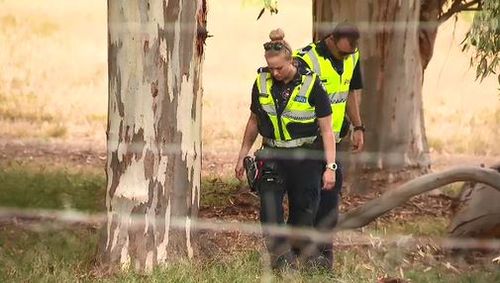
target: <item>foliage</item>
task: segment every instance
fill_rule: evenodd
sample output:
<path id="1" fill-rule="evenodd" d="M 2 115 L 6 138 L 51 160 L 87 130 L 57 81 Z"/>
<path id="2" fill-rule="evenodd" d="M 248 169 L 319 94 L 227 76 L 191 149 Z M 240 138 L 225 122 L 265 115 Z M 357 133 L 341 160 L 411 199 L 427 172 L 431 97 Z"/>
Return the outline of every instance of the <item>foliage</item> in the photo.
<path id="1" fill-rule="evenodd" d="M 471 58 L 471 66 L 476 66 L 476 79 L 482 80 L 490 74 L 498 74 L 499 85 L 500 83 L 500 57 L 500 1 L 496 0 L 483 0 L 482 5 L 482 9 L 475 14 L 471 29 L 467 34 L 462 44 L 463 46 L 463 50 L 473 49 L 474 53 Z"/>
<path id="2" fill-rule="evenodd" d="M 265 10 L 269 10 L 271 15 L 273 14 L 277 14 L 278 12 L 278 0 L 263 0 L 263 4 L 264 6 L 260 12 L 257 18 L 257 21 L 262 16 L 265 11 Z"/>

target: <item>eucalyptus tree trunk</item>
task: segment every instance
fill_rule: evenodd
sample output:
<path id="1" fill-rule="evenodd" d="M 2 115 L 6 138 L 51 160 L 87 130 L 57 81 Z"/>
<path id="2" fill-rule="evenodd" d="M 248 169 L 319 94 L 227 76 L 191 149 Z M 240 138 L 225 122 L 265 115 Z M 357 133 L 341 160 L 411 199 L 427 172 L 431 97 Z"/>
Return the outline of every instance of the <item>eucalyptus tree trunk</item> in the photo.
<path id="1" fill-rule="evenodd" d="M 205 28 L 206 4 L 204 0 L 168 0 L 138 0 L 120 1 L 108 0 L 108 43 L 109 99 L 107 138 L 107 186 L 106 203 L 108 216 L 105 243 L 100 255 L 105 263 L 124 268 L 150 271 L 154 266 L 179 257 L 192 257 L 194 252 L 193 234 L 190 222 L 197 214 L 199 205 L 201 166 L 201 74 L 203 43 L 206 36 Z"/>
<path id="2" fill-rule="evenodd" d="M 365 136 L 365 151 L 352 157 L 351 172 L 360 175 L 356 180 L 362 180 L 354 185 L 356 190 L 362 189 L 367 183 L 363 182 L 379 178 L 403 174 L 407 178 L 426 172 L 430 165 L 424 122 L 422 100 L 423 68 L 419 45 L 419 24 L 421 0 L 398 1 L 400 0 L 314 0 L 313 5 L 314 35 L 317 40 L 327 33 L 335 24 L 346 20 L 357 24 L 361 32 L 360 46 L 364 84 L 361 106 L 362 119 L 367 129 Z M 373 173 L 378 176 L 369 176 Z"/>

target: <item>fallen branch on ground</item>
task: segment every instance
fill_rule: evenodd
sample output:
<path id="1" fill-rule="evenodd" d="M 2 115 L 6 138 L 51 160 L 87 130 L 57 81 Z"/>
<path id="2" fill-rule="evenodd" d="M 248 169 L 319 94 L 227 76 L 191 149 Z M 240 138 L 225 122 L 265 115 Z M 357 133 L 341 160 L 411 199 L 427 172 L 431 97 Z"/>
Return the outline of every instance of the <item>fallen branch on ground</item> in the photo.
<path id="1" fill-rule="evenodd" d="M 378 198 L 370 201 L 345 214 L 340 216 L 338 224 L 335 230 L 352 229 L 363 227 L 382 215 L 406 202 L 412 197 L 455 182 L 466 181 L 473 181 L 486 184 L 500 191 L 500 173 L 493 169 L 489 169 L 469 166 L 464 166 L 451 169 L 443 172 L 428 174 L 407 182 L 400 187 L 389 191 L 385 193 Z"/>

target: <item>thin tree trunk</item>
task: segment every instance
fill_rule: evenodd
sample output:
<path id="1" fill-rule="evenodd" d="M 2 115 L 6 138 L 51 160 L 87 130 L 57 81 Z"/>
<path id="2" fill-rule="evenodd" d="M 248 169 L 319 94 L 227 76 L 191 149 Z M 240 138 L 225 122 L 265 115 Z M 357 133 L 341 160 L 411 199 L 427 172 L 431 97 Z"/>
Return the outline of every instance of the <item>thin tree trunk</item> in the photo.
<path id="1" fill-rule="evenodd" d="M 419 32 L 419 40 L 420 56 L 422 60 L 422 71 L 424 71 L 428 65 L 433 55 L 434 47 L 438 29 L 439 25 L 439 17 L 442 12 L 442 8 L 446 0 L 422 0 L 420 15 Z"/>
<path id="2" fill-rule="evenodd" d="M 382 176 L 392 176 L 386 173 L 409 173 L 408 177 L 425 173 L 430 165 L 425 129 L 422 104 L 422 87 L 423 77 L 419 46 L 419 20 L 421 4 L 419 0 L 402 1 L 394 0 L 315 0 L 313 5 L 314 23 L 314 35 L 318 39 L 334 26 L 336 22 L 348 21 L 356 23 L 361 31 L 360 46 L 364 79 L 363 99 L 361 105 L 362 118 L 367 130 L 365 134 L 365 151 L 361 154 L 354 156 L 351 168 L 352 172 L 360 175 L 360 183 L 356 184 L 358 190 L 363 189 L 367 183 L 362 180 L 370 182 L 371 178 L 363 178 L 368 173 L 375 172 Z"/>
<path id="3" fill-rule="evenodd" d="M 107 176 L 107 188 L 106 203 L 108 215 L 105 246 L 101 254 L 103 262 L 126 268 L 149 271 L 156 265 L 178 257 L 193 257 L 192 233 L 190 221 L 198 212 L 201 169 L 201 69 L 203 45 L 206 7 L 203 0 L 194 1 L 172 0 L 168 1 L 150 0 L 108 1 L 108 32 L 109 100 L 107 138 L 108 157 L 106 170 Z M 173 228 L 171 224 L 175 219 L 184 223 L 182 229 Z"/>

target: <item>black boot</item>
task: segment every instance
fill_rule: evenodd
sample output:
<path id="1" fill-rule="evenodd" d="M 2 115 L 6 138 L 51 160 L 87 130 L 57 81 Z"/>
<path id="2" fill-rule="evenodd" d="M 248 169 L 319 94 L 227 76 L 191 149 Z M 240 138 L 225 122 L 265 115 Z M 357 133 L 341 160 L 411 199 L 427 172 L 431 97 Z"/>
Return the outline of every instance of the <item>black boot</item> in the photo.
<path id="1" fill-rule="evenodd" d="M 271 266 L 273 270 L 280 272 L 284 272 L 290 270 L 297 270 L 297 258 L 293 252 L 290 251 L 280 256 L 271 256 Z"/>

